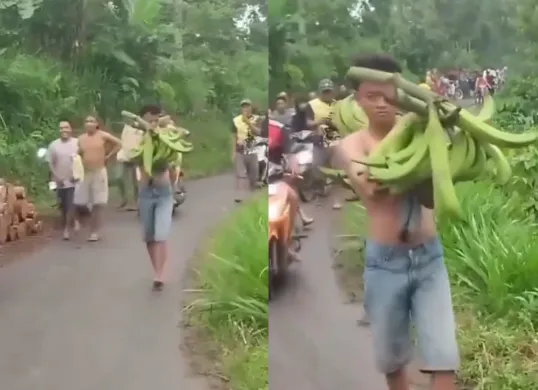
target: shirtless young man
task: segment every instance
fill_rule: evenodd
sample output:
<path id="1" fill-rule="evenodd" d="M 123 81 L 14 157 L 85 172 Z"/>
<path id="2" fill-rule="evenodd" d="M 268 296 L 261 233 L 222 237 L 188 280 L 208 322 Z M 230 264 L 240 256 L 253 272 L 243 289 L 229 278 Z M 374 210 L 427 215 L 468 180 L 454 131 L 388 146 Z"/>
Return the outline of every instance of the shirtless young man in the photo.
<path id="1" fill-rule="evenodd" d="M 367 129 L 353 133 L 342 140 L 338 152 L 339 163 L 347 172 L 366 209 L 368 230 L 366 249 L 365 284 L 365 306 L 370 318 L 377 366 L 385 376 L 390 390 L 410 390 L 405 370 L 412 357 L 411 324 L 415 326 L 423 364 L 422 371 L 431 374 L 433 390 L 455 390 L 455 372 L 459 364 L 459 355 L 455 333 L 455 322 L 452 307 L 450 286 L 443 258 L 443 247 L 438 239 L 433 211 L 421 206 L 411 194 L 403 196 L 393 196 L 380 189 L 377 183 L 367 180 L 367 168 L 358 176 L 357 165 L 351 165 L 351 159 L 359 159 L 368 155 L 393 127 L 396 117 L 396 108 L 388 102 L 396 99 L 396 87 L 390 83 L 364 82 L 356 86 L 355 97 L 369 118 L 369 125 Z M 401 67 L 390 57 L 376 55 L 357 59 L 353 65 L 389 72 L 401 72 Z M 416 217 L 407 230 L 407 238 L 402 235 L 405 221 L 411 213 Z"/>
<path id="2" fill-rule="evenodd" d="M 108 178 L 106 165 L 110 158 L 120 151 L 121 147 L 121 141 L 117 138 L 106 132 L 99 129 L 98 122 L 94 116 L 87 116 L 85 122 L 85 133 L 78 137 L 78 146 L 84 168 L 84 178 L 76 187 L 74 197 L 74 203 L 78 206 L 91 206 L 90 227 L 91 231 L 88 241 L 98 241 L 102 220 L 103 207 L 108 203 Z"/>

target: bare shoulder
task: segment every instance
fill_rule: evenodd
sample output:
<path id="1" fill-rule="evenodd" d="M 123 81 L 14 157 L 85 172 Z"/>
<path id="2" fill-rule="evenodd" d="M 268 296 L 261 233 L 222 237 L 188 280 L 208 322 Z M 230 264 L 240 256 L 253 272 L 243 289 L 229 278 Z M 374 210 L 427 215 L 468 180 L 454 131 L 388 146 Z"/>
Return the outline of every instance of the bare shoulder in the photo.
<path id="1" fill-rule="evenodd" d="M 102 130 L 98 130 L 97 134 L 101 137 L 105 139 L 109 139 L 111 136 L 111 134 L 107 132 Z"/>

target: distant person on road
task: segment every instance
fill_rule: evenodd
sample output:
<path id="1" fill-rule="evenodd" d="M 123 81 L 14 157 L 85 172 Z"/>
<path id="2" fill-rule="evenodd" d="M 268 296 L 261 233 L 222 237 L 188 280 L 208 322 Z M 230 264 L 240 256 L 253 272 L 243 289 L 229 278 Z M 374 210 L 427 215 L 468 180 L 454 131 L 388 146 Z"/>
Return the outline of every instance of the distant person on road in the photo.
<path id="1" fill-rule="evenodd" d="M 121 199 L 121 202 L 119 208 L 124 210 L 133 211 L 137 210 L 138 183 L 136 173 L 136 164 L 129 159 L 129 155 L 141 142 L 143 135 L 143 131 L 135 128 L 129 125 L 125 125 L 121 135 L 122 148 L 117 155 L 117 184 Z M 132 195 L 130 200 L 128 194 L 130 188 Z"/>
<path id="2" fill-rule="evenodd" d="M 164 287 L 164 277 L 165 267 L 168 259 L 167 246 L 172 223 L 172 213 L 174 205 L 174 197 L 172 183 L 170 177 L 170 166 L 165 164 L 160 166 L 153 166 L 153 171 L 150 175 L 140 167 L 140 177 L 138 201 L 140 219 L 143 226 L 143 236 L 154 272 L 153 289 L 158 291 Z M 153 129 L 157 129 L 162 109 L 157 105 L 145 105 L 139 112 L 139 116 L 147 122 Z"/>
<path id="3" fill-rule="evenodd" d="M 60 208 L 63 233 L 63 240 L 70 240 L 70 228 L 74 228 L 76 233 L 80 226 L 78 221 L 75 217 L 74 208 L 74 195 L 77 179 L 74 174 L 74 160 L 78 155 L 78 141 L 73 135 L 72 127 L 68 121 L 63 121 L 59 123 L 60 131 L 60 137 L 54 141 L 49 146 L 47 156 L 52 176 L 52 180 L 56 185 L 56 191 Z"/>
<path id="4" fill-rule="evenodd" d="M 367 237 L 365 251 L 366 264 L 364 273 L 365 293 L 365 307 L 371 322 L 375 357 L 378 369 L 385 375 L 390 390 L 410 389 L 410 384 L 405 371 L 413 356 L 413 341 L 410 331 L 414 327 L 421 352 L 422 371 L 431 375 L 431 390 L 456 390 L 456 371 L 459 366 L 459 356 L 449 280 L 443 257 L 443 248 L 437 232 L 433 210 L 421 205 L 428 194 L 411 192 L 405 195 L 393 195 L 378 183 L 368 180 L 368 167 L 363 167 L 363 175 L 357 175 L 357 166 L 352 160 L 365 158 L 387 135 L 396 123 L 397 108 L 390 103 L 396 99 L 397 90 L 392 82 L 372 82 L 364 81 L 357 85 L 356 98 L 368 117 L 369 125 L 367 129 L 351 134 L 342 140 L 337 155 L 337 166 L 345 169 L 366 210 Z M 381 55 L 358 57 L 352 65 L 392 73 L 402 73 L 402 68 L 391 56 Z"/>
<path id="5" fill-rule="evenodd" d="M 245 194 L 255 189 L 257 184 L 258 172 L 258 162 L 256 153 L 248 153 L 253 144 L 255 135 L 260 135 L 259 121 L 259 117 L 253 114 L 252 107 L 252 103 L 249 99 L 245 99 L 240 103 L 241 113 L 233 119 L 232 128 L 233 137 L 232 148 L 232 158 L 235 168 L 236 195 L 235 202 L 241 202 Z"/>
<path id="6" fill-rule="evenodd" d="M 111 157 L 115 156 L 121 148 L 121 141 L 117 138 L 107 132 L 100 130 L 96 117 L 91 115 L 86 117 L 85 122 L 85 132 L 78 139 L 78 150 L 81 157 L 84 169 L 84 175 L 83 180 L 75 187 L 74 201 L 75 205 L 85 207 L 91 206 L 90 217 L 90 234 L 87 241 L 94 242 L 100 240 L 100 231 L 102 226 L 103 210 L 108 202 L 108 183 L 107 164 Z"/>

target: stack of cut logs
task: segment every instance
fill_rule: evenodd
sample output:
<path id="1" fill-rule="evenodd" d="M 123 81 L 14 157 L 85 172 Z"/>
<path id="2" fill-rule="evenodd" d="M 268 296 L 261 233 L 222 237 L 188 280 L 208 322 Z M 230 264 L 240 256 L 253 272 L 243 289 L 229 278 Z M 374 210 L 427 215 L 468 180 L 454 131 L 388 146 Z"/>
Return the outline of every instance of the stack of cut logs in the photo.
<path id="1" fill-rule="evenodd" d="M 43 230 L 43 222 L 39 220 L 34 205 L 27 199 L 25 187 L 17 186 L 0 179 L 0 245 L 5 243 L 23 239 L 29 235 L 40 234 Z"/>

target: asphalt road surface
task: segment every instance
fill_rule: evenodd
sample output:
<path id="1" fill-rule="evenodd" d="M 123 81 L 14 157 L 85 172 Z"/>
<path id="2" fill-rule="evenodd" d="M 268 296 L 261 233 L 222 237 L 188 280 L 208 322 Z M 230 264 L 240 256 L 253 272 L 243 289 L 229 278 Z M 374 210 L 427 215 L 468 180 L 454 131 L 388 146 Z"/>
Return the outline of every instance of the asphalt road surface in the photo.
<path id="1" fill-rule="evenodd" d="M 310 207 L 309 211 L 316 219 L 307 239 L 303 240 L 303 247 L 300 253 L 301 263 L 294 266 L 286 282 L 270 304 L 269 313 L 269 381 L 271 389 L 280 390 L 387 390 L 383 377 L 376 372 L 373 359 L 371 337 L 368 329 L 357 326 L 357 321 L 362 315 L 362 308 L 358 305 L 345 304 L 344 298 L 337 284 L 332 265 L 330 245 L 331 239 L 331 219 L 335 217 L 335 212 L 330 210 L 330 206 L 315 208 Z"/>
<path id="2" fill-rule="evenodd" d="M 152 275 L 151 266 L 141 239 L 141 229 L 134 213 L 110 212 L 102 241 L 97 243 L 77 242 L 54 242 L 41 251 L 0 270 L 0 389 L 8 390 L 208 390 L 205 378 L 191 376 L 188 363 L 179 351 L 180 337 L 179 329 L 181 281 L 186 270 L 187 261 L 193 254 L 200 238 L 233 204 L 232 177 L 222 176 L 193 182 L 188 185 L 188 198 L 174 224 L 170 249 L 169 281 L 162 293 L 151 292 Z"/>

